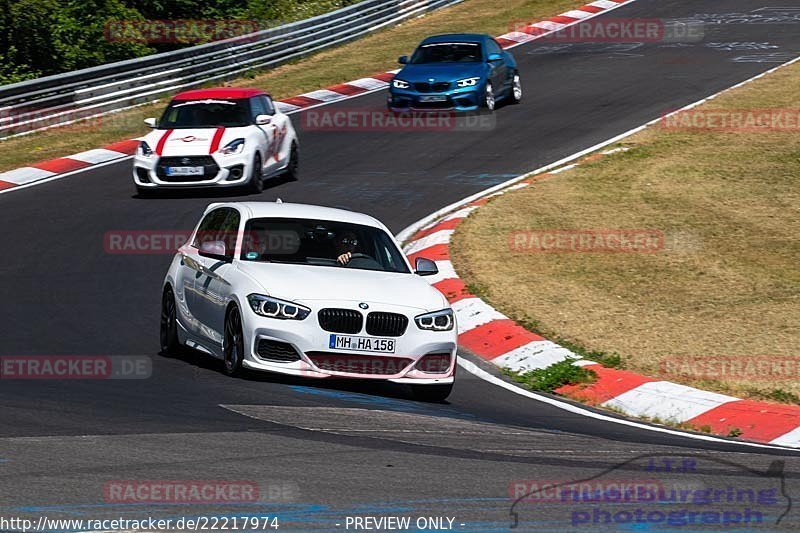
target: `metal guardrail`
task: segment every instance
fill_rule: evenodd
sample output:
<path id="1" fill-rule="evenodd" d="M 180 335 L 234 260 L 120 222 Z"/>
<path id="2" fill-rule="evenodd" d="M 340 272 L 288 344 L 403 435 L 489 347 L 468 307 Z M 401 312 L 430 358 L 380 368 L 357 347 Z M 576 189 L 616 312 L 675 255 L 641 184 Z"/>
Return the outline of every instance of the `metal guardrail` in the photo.
<path id="1" fill-rule="evenodd" d="M 180 89 L 196 87 L 211 81 L 228 79 L 246 71 L 274 66 L 324 48 L 344 43 L 368 33 L 441 8 L 459 3 L 464 0 L 367 0 L 323 15 L 230 39 L 22 82 L 0 87 L 0 139 L 80 121 L 154 101 L 160 97 Z"/>

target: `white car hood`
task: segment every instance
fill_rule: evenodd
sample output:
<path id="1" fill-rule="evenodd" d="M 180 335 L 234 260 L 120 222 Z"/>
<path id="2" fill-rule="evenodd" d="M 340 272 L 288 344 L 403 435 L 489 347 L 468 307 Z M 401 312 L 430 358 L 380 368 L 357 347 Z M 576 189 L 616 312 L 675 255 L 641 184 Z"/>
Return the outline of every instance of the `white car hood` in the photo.
<path id="1" fill-rule="evenodd" d="M 212 143 L 218 132 L 218 128 L 199 128 L 193 129 L 156 130 L 146 136 L 145 140 L 152 150 L 157 150 L 161 142 L 161 156 L 208 155 L 212 152 Z M 247 127 L 239 128 L 220 128 L 221 137 L 216 145 L 217 150 L 237 138 L 246 138 Z M 166 140 L 162 140 L 166 135 Z"/>
<path id="2" fill-rule="evenodd" d="M 433 311 L 450 307 L 442 294 L 417 275 L 380 272 L 333 267 L 250 262 L 238 262 L 238 268 L 262 286 L 267 295 L 298 302 L 320 300 L 350 302 L 362 302 L 407 307 L 424 312 Z"/>

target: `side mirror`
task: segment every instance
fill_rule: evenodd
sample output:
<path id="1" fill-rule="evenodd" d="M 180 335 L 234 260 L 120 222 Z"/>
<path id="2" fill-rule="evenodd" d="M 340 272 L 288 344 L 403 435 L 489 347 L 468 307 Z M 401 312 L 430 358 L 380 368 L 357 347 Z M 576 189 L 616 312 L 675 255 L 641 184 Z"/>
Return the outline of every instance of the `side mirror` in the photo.
<path id="1" fill-rule="evenodd" d="M 503 54 L 493 53 L 488 55 L 488 60 L 489 62 L 493 62 L 502 61 L 503 59 Z"/>
<path id="2" fill-rule="evenodd" d="M 398 62 L 399 64 L 403 64 L 404 65 L 408 63 L 408 56 L 404 55 L 399 57 Z"/>
<path id="3" fill-rule="evenodd" d="M 145 120 L 144 118 L 144 122 L 148 127 L 152 128 L 156 128 L 157 126 L 157 119 L 155 118 L 146 118 Z"/>
<path id="4" fill-rule="evenodd" d="M 424 258 L 417 258 L 415 266 L 415 273 L 420 276 L 430 276 L 435 275 L 439 273 L 438 267 L 434 261 Z"/>
<path id="5" fill-rule="evenodd" d="M 271 123 L 273 118 L 269 115 L 263 114 L 259 114 L 261 115 L 257 115 L 255 121 L 257 125 L 267 125 Z"/>
<path id="6" fill-rule="evenodd" d="M 224 261 L 228 261 L 229 259 L 226 255 L 226 245 L 224 241 L 206 241 L 201 243 L 199 251 L 199 256 L 207 257 Z"/>

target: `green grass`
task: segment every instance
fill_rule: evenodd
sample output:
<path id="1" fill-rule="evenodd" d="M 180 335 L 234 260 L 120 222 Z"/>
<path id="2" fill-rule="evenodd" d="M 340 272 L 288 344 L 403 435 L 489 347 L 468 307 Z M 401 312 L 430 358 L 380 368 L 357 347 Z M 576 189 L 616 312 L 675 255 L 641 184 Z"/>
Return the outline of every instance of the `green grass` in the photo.
<path id="1" fill-rule="evenodd" d="M 583 367 L 574 365 L 575 359 L 566 359 L 542 369 L 536 369 L 524 372 L 518 372 L 505 369 L 504 372 L 514 380 L 530 390 L 551 393 L 562 386 L 569 385 L 589 384 L 595 381 L 597 377 L 596 373 Z"/>

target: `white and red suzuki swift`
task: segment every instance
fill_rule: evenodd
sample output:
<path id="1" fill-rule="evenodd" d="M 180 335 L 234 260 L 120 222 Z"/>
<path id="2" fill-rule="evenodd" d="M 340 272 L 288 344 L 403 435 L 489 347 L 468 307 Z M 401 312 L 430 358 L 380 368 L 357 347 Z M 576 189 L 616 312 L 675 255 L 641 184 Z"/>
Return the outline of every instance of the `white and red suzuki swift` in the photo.
<path id="1" fill-rule="evenodd" d="M 262 192 L 265 179 L 282 174 L 296 180 L 298 171 L 298 139 L 290 118 L 277 109 L 268 93 L 254 89 L 228 88 L 216 88 L 186 91 L 175 96 L 160 119 L 149 118 L 144 122 L 154 129 L 141 141 L 134 158 L 133 178 L 137 191 L 140 195 L 159 188 L 226 187 L 246 186 L 253 192 Z"/>

